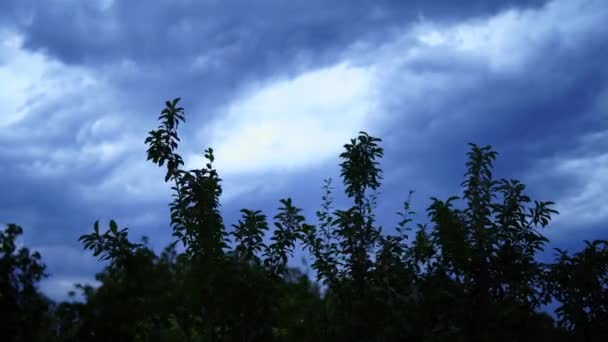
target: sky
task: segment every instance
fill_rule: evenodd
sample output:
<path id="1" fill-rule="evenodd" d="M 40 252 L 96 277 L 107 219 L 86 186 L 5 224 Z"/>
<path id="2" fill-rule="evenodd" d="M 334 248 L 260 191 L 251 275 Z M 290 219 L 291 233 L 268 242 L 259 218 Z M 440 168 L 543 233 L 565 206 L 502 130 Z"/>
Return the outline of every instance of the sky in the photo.
<path id="1" fill-rule="evenodd" d="M 418 222 L 425 222 L 424 211 L 431 195 L 443 198 L 459 194 L 469 142 L 492 146 L 500 153 L 495 164 L 495 176 L 521 179 L 534 199 L 555 201 L 560 214 L 544 232 L 551 240 L 550 247 L 578 249 L 584 239 L 608 238 L 608 77 L 608 2 L 602 0 L 503 1 L 279 0 L 235 1 L 231 0 L 1 0 L 0 9 L 0 223 L 18 223 L 26 230 L 21 243 L 41 253 L 51 275 L 40 286 L 50 298 L 63 299 L 74 283 L 91 283 L 102 265 L 81 247 L 76 238 L 91 231 L 93 221 L 115 219 L 136 238 L 146 234 L 157 251 L 171 241 L 167 207 L 172 193 L 163 180 L 164 172 L 146 160 L 144 140 L 148 131 L 155 128 L 165 100 L 181 97 L 187 121 L 181 128 L 180 152 L 190 169 L 203 166 L 202 150 L 213 146 L 224 189 L 222 208 L 227 226 L 236 222 L 240 208 L 260 209 L 272 216 L 280 198 L 291 197 L 311 221 L 320 204 L 322 180 L 331 176 L 339 192 L 339 156 L 343 144 L 363 130 L 382 139 L 384 179 L 378 209 L 384 229 L 390 232 L 409 190 L 415 190 L 413 202 Z M 337 205 L 347 203 L 336 193 Z"/>

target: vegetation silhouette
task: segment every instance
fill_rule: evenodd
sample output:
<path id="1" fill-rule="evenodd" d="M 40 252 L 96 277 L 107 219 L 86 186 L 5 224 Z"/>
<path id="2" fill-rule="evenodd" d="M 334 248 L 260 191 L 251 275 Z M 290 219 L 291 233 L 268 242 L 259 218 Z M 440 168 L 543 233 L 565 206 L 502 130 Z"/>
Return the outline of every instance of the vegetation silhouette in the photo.
<path id="1" fill-rule="evenodd" d="M 494 179 L 492 171 L 497 154 L 490 146 L 470 145 L 461 197 L 432 198 L 427 210 L 428 223 L 413 225 L 410 206 L 412 191 L 397 216 L 399 221 L 391 234 L 383 233 L 375 219 L 376 195 L 381 186 L 382 141 L 363 132 L 346 144 L 340 158 L 341 176 L 351 208 L 334 209 L 332 179 L 324 181 L 322 203 L 312 224 L 290 198 L 281 199 L 272 223 L 260 210 L 243 209 L 239 221 L 227 229 L 220 213 L 221 180 L 214 166 L 214 150 L 205 150 L 206 166 L 197 170 L 185 170 L 178 150 L 178 127 L 186 119 L 177 99 L 167 102 L 160 115 L 158 129 L 150 131 L 146 139 L 148 160 L 166 170 L 165 181 L 172 184 L 173 198 L 169 206 L 174 242 L 157 255 L 147 244 L 147 238 L 137 243 L 129 241 L 128 230 L 111 221 L 104 232 L 95 221 L 92 233 L 80 237 L 83 247 L 108 264 L 96 277 L 101 286 L 76 285 L 84 300 L 53 303 L 37 290 L 37 283 L 46 276 L 41 256 L 15 244 L 23 229 L 11 223 L 0 234 L 0 335 L 4 341 L 524 341 L 543 339 L 558 341 L 608 341 L 608 240 L 588 241 L 582 251 L 572 254 L 557 249 L 554 263 L 540 263 L 535 256 L 549 243 L 541 231 L 556 213 L 552 202 L 534 201 L 525 194 L 525 185 L 514 179 Z M 312 257 L 316 280 L 289 266 L 288 262 L 299 245 Z M 541 310 L 542 306 L 557 300 L 556 320 Z"/>

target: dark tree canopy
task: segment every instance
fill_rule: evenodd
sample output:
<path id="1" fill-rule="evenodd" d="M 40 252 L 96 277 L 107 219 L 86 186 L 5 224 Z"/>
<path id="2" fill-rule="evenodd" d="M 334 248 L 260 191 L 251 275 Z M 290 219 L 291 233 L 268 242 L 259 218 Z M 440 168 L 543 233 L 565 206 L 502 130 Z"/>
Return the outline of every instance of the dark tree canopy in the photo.
<path id="1" fill-rule="evenodd" d="M 84 299 L 53 303 L 38 292 L 37 283 L 47 275 L 39 254 L 15 243 L 23 229 L 11 223 L 0 234 L 0 335 L 2 341 L 394 341 L 533 341 L 541 339 L 556 341 L 608 341 L 608 240 L 588 241 L 582 251 L 572 253 L 558 249 L 553 263 L 541 263 L 536 256 L 549 242 L 542 232 L 556 213 L 552 202 L 533 200 L 527 195 L 525 185 L 514 179 L 494 179 L 493 164 L 498 155 L 490 146 L 470 145 L 461 194 L 444 199 L 432 198 L 426 212 L 428 222 L 413 223 L 412 190 L 403 203 L 403 210 L 396 215 L 394 229 L 383 229 L 378 225 L 375 210 L 382 179 L 381 159 L 384 154 L 380 139 L 363 132 L 344 146 L 344 152 L 339 155 L 342 181 L 350 207 L 334 209 L 332 179 L 325 180 L 321 205 L 312 222 L 291 198 L 280 199 L 276 216 L 270 218 L 257 208 L 241 209 L 241 218 L 227 228 L 220 212 L 221 179 L 214 165 L 214 150 L 205 149 L 206 166 L 197 170 L 186 170 L 179 152 L 178 126 L 186 120 L 178 99 L 167 102 L 160 115 L 158 129 L 150 131 L 146 140 L 148 160 L 166 170 L 165 181 L 171 184 L 173 193 L 169 208 L 174 241 L 158 255 L 147 244 L 147 237 L 136 243 L 129 239 L 129 230 L 111 220 L 106 231 L 95 221 L 92 233 L 80 237 L 83 247 L 107 264 L 96 277 L 101 286 L 74 285 Z M 288 265 L 298 247 L 312 259 L 313 278 Z M 556 318 L 541 310 L 548 303 L 557 303 Z"/>

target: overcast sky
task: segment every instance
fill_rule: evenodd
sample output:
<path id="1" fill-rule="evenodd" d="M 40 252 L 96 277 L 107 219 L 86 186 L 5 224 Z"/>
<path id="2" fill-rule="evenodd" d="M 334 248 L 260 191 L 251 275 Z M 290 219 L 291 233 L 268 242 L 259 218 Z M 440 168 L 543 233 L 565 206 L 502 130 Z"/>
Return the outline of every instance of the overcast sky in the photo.
<path id="1" fill-rule="evenodd" d="M 442 197 L 459 194 L 468 142 L 492 145 L 499 153 L 496 176 L 522 179 L 534 199 L 555 201 L 561 214 L 545 232 L 554 247 L 579 248 L 583 239 L 608 238 L 608 73 L 608 3 L 604 0 L 507 1 L 373 0 L 258 0 L 254 1 L 206 0 L 1 0 L 0 9 L 0 223 L 16 222 L 25 228 L 23 243 L 41 252 L 52 276 L 43 283 L 43 290 L 53 298 L 63 298 L 74 282 L 90 282 L 100 266 L 77 242 L 78 236 L 90 231 L 95 220 L 117 219 L 120 226 L 129 226 L 134 237 L 148 235 L 157 250 L 171 241 L 168 220 L 169 189 L 163 182 L 163 171 L 145 160 L 145 135 L 153 127 L 165 100 L 181 96 L 187 118 L 180 152 L 190 167 L 200 166 L 203 149 L 213 146 L 225 192 L 222 202 L 227 226 L 235 222 L 239 208 L 263 209 L 271 216 L 280 198 L 291 196 L 311 220 L 320 203 L 322 179 L 330 176 L 338 180 L 338 156 L 344 143 L 362 129 L 383 139 L 385 180 L 379 208 L 386 230 L 398 222 L 395 214 L 410 189 L 416 190 L 413 207 L 423 213 L 431 195 Z"/>

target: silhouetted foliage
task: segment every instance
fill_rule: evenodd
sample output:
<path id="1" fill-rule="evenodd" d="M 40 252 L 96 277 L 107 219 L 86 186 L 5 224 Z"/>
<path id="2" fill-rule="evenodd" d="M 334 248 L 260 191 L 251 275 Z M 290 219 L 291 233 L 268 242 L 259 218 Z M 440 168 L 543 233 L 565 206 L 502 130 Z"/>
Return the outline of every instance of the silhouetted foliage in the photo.
<path id="1" fill-rule="evenodd" d="M 108 229 L 102 232 L 95 221 L 92 233 L 80 237 L 83 247 L 107 264 L 96 277 L 100 286 L 74 285 L 84 299 L 53 304 L 38 292 L 37 284 L 45 275 L 40 255 L 17 247 L 16 240 L 23 230 L 12 224 L 0 233 L 0 335 L 3 341 L 452 341 L 524 341 L 542 339 L 557 341 L 608 341 L 608 241 L 587 242 L 584 250 L 573 254 L 559 250 L 552 264 L 539 263 L 536 256 L 549 243 L 541 232 L 556 213 L 552 202 L 534 201 L 525 193 L 526 187 L 516 179 L 494 179 L 493 164 L 498 154 L 489 146 L 470 145 L 461 195 L 443 199 L 433 198 L 426 211 L 428 222 L 413 223 L 412 190 L 397 215 L 397 224 L 388 234 L 378 225 L 375 210 L 382 179 L 380 139 L 363 132 L 346 144 L 340 156 L 341 177 L 350 206 L 335 209 L 332 179 L 324 181 L 321 207 L 316 213 L 316 222 L 309 222 L 291 198 L 281 199 L 277 214 L 270 219 L 259 210 L 243 209 L 239 221 L 227 228 L 220 213 L 221 179 L 213 166 L 214 150 L 205 149 L 206 166 L 198 170 L 184 170 L 177 129 L 186 116 L 177 99 L 167 102 L 158 119 L 161 124 L 146 137 L 148 160 L 166 169 L 165 182 L 171 183 L 173 193 L 169 208 L 174 241 L 158 255 L 148 247 L 146 237 L 139 243 L 130 242 L 127 229 L 110 220 Z M 288 264 L 299 246 L 310 256 L 316 282 Z M 557 301 L 557 320 L 542 311 L 543 305 Z"/>
<path id="2" fill-rule="evenodd" d="M 560 319 L 559 324 L 575 336 L 583 340 L 608 340 L 608 240 L 598 240 L 593 242 L 585 241 L 585 248 L 571 256 L 565 251 L 557 249 L 558 255 L 556 263 L 551 266 L 552 281 L 551 285 L 554 296 L 561 304 L 556 311 Z"/>
<path id="3" fill-rule="evenodd" d="M 31 251 L 25 247 L 18 248 L 17 239 L 23 232 L 22 228 L 14 224 L 8 224 L 6 228 L 0 233 L 0 336 L 10 341 L 34 341 L 47 339 L 50 321 L 47 312 L 51 303 L 37 290 L 37 283 L 46 276 L 45 270 L 46 266 L 42 263 L 40 253 Z"/>

